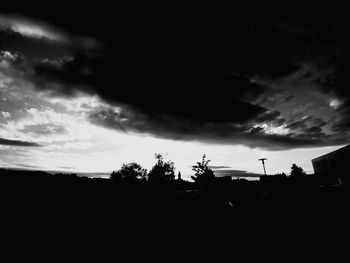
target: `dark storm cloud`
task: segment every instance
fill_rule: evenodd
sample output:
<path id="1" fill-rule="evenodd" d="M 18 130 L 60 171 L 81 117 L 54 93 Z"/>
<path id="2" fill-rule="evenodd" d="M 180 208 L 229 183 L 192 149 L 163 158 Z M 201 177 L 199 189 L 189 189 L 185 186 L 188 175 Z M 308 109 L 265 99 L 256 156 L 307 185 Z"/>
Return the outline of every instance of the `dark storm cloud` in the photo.
<path id="1" fill-rule="evenodd" d="M 15 15 L 6 15 L 0 14 L 0 31 L 4 31 L 10 33 L 16 33 L 29 38 L 42 39 L 51 41 L 62 42 L 66 42 L 68 38 L 65 33 L 59 31 L 59 30 L 44 24 L 44 23 L 30 19 Z"/>
<path id="2" fill-rule="evenodd" d="M 315 126 L 322 127 L 326 125 L 327 123 L 327 122 L 320 118 L 314 118 L 313 117 L 312 122 Z"/>
<path id="3" fill-rule="evenodd" d="M 309 127 L 303 130 L 304 132 L 313 134 L 317 133 L 315 134 L 320 134 L 322 130 L 319 126 L 312 126 L 314 127 Z"/>
<path id="4" fill-rule="evenodd" d="M 42 41 L 35 39 L 26 37 L 18 33 L 14 32 L 0 31 L 0 50 L 7 50 L 13 53 L 18 53 L 25 54 L 26 58 L 34 60 L 34 59 L 55 58 L 59 56 L 64 56 L 64 55 L 72 53 L 72 50 L 65 45 L 60 45 L 54 42 Z"/>
<path id="5" fill-rule="evenodd" d="M 33 142 L 17 140 L 13 140 L 2 138 L 0 138 L 0 145 L 12 146 L 16 146 L 31 147 L 38 147 L 42 145 Z"/>
<path id="6" fill-rule="evenodd" d="M 348 136 L 350 128 L 350 123 L 349 119 L 342 119 L 342 120 L 338 122 L 333 124 L 331 128 L 332 130 L 333 131 L 337 133 L 347 133 Z"/>
<path id="7" fill-rule="evenodd" d="M 269 110 L 266 109 L 266 110 L 254 118 L 254 121 L 257 122 L 266 122 L 278 120 L 281 113 L 277 111 L 273 111 Z"/>
<path id="8" fill-rule="evenodd" d="M 329 122 L 333 131 L 339 133 L 349 133 L 350 129 L 350 105 L 347 105 L 347 103 L 343 103 L 345 104 L 335 111 L 336 114 Z"/>
<path id="9" fill-rule="evenodd" d="M 287 129 L 288 128 L 292 130 L 300 129 L 308 127 L 307 126 L 305 122 L 305 120 L 297 120 L 299 121 L 295 121 L 287 125 Z"/>
<path id="10" fill-rule="evenodd" d="M 319 5 L 287 6 L 281 4 L 270 6 L 265 3 L 254 6 L 237 6 L 224 12 L 211 7 L 204 12 L 189 7 L 179 13 L 175 10 L 157 13 L 132 8 L 132 12 L 125 10 L 118 15 L 104 8 L 102 18 L 94 19 L 100 8 L 88 6 L 76 20 L 76 13 L 58 9 L 57 15 L 25 11 L 30 15 L 58 26 L 73 35 L 88 35 L 107 44 L 97 54 L 82 48 L 70 49 L 69 59 L 55 63 L 55 58 L 50 56 L 49 61 L 39 60 L 31 63 L 31 79 L 38 89 L 50 89 L 55 96 L 73 96 L 79 91 L 95 94 L 112 105 L 122 107 L 121 113 L 108 109 L 101 109 L 89 114 L 91 123 L 118 130 L 146 133 L 165 138 L 243 144 L 253 147 L 276 149 L 338 144 L 343 143 L 346 138 L 328 137 L 321 132 L 316 136 L 316 129 L 304 120 L 287 120 L 283 113 L 273 108 L 280 103 L 297 103 L 296 97 L 280 87 L 272 88 L 257 79 L 277 80 L 287 76 L 294 76 L 286 80 L 293 85 L 301 81 L 326 87 L 325 92 L 333 91 L 348 98 L 350 97 L 345 88 L 339 87 L 345 83 L 344 64 L 341 59 L 342 40 L 338 30 L 334 30 L 334 23 L 330 23 L 329 12 Z M 285 134 L 271 134 L 262 124 L 278 126 L 286 125 L 290 132 Z M 306 114 L 312 105 L 306 104 L 296 109 Z M 331 78 L 340 68 L 340 73 L 335 81 Z M 302 72 L 303 65 L 312 65 Z M 64 52 L 57 52 L 61 58 Z"/>
<path id="11" fill-rule="evenodd" d="M 64 44 L 74 46 L 80 46 L 80 48 L 84 48 L 89 49 L 98 47 L 99 43 L 98 41 L 92 38 L 78 36 L 74 36 L 66 31 L 50 24 L 39 20 L 19 15 L 12 15 L 0 14 L 0 31 L 7 33 L 9 35 L 18 34 L 26 38 L 39 40 L 42 41 L 54 42 L 56 44 Z"/>
<path id="12" fill-rule="evenodd" d="M 291 130 L 296 131 L 298 130 L 310 135 L 314 136 L 316 132 L 317 133 L 321 133 L 323 127 L 328 124 L 328 123 L 321 118 L 311 115 L 298 120 L 294 120 L 292 119 L 287 123 L 286 128 L 290 129 Z"/>
<path id="13" fill-rule="evenodd" d="M 337 145 L 344 143 L 344 137 L 326 135 L 323 133 L 316 133 L 315 128 L 308 132 L 300 133 L 291 132 L 283 135 L 267 133 L 263 127 L 251 127 L 249 123 L 244 124 L 230 123 L 224 122 L 216 123 L 185 119 L 174 118 L 167 115 L 150 116 L 134 109 L 129 108 L 118 111 L 104 109 L 98 110 L 89 116 L 91 123 L 111 129 L 127 132 L 147 133 L 158 137 L 177 140 L 194 141 L 200 141 L 208 143 L 233 144 L 240 144 L 255 148 L 263 148 L 271 150 L 282 150 L 294 148 L 311 147 Z"/>
<path id="14" fill-rule="evenodd" d="M 80 54 L 60 66 L 46 63 L 38 63 L 34 68 L 39 82 L 59 82 L 57 93 L 64 95 L 71 93 L 71 87 L 80 85 L 82 90 L 91 94 L 96 94 L 105 100 L 113 104 L 124 104 L 137 107 L 145 113 L 151 115 L 161 113 L 181 118 L 186 118 L 194 120 L 219 122 L 224 121 L 243 122 L 258 114 L 262 114 L 261 119 L 273 118 L 276 113 L 266 113 L 262 107 L 246 102 L 245 98 L 258 96 L 264 92 L 264 88 L 251 82 L 247 78 L 231 75 L 227 73 L 213 72 L 205 68 L 198 68 L 183 64 L 177 59 L 168 65 L 157 65 L 153 63 L 141 65 L 132 72 L 122 71 L 126 69 L 109 68 L 104 65 L 106 58 L 90 57 L 84 54 Z M 116 70 L 116 73 L 110 72 L 106 75 L 106 71 Z M 38 87 L 45 87 L 45 85 L 38 85 Z"/>
<path id="15" fill-rule="evenodd" d="M 96 92 L 89 89 L 88 86 L 97 85 L 94 74 L 96 74 L 93 63 L 95 58 L 93 55 L 82 52 L 78 52 L 70 56 L 64 57 L 54 60 L 42 60 L 32 65 L 35 75 L 33 81 L 36 82 L 39 89 L 47 89 L 46 83 L 59 83 L 55 87 L 56 95 L 73 95 L 78 89 L 87 92 Z"/>
<path id="16" fill-rule="evenodd" d="M 23 54 L 26 58 L 30 60 L 53 59 L 62 56 L 70 55 L 80 51 L 91 52 L 101 47 L 101 43 L 92 37 L 74 36 L 66 31 L 40 20 L 24 16 L 12 14 L 8 15 L 0 13 L 0 50 L 7 50 L 13 53 L 18 53 Z"/>
<path id="17" fill-rule="evenodd" d="M 338 17 L 336 13 L 342 9 L 330 11 L 320 4 L 288 5 L 287 9 L 284 3 L 271 5 L 265 3 L 251 5 L 235 3 L 234 6 L 217 8 L 203 4 L 199 6 L 186 5 L 186 8 L 180 6 L 158 12 L 151 6 L 127 6 L 122 5 L 119 9 L 108 5 L 99 6 L 95 5 L 84 5 L 84 12 L 80 12 L 77 20 L 77 13 L 71 3 L 69 10 L 63 5 L 56 4 L 52 12 L 41 12 L 33 8 L 22 8 L 21 12 L 29 17 L 34 17 L 64 29 L 74 35 L 89 35 L 101 40 L 111 47 L 112 52 L 107 53 L 113 57 L 114 64 L 120 64 L 137 69 L 143 59 L 146 64 L 159 61 L 162 57 L 172 53 L 181 58 L 193 54 L 194 58 L 200 54 L 202 58 L 196 64 L 206 63 L 213 65 L 221 71 L 237 72 L 253 75 L 267 75 L 273 77 L 283 76 L 295 70 L 301 59 L 314 53 L 320 45 L 326 42 L 333 42 L 339 39 L 337 31 L 334 26 L 340 27 L 340 22 L 335 23 L 330 17 Z M 19 12 L 20 8 L 14 9 L 7 8 Z"/>
<path id="18" fill-rule="evenodd" d="M 283 102 L 286 103 L 294 99 L 296 97 L 293 95 L 289 95 L 291 96 L 286 97 Z"/>
<path id="19" fill-rule="evenodd" d="M 341 133 L 346 133 L 350 131 L 350 96 L 349 81 L 348 72 L 350 72 L 349 63 L 348 59 L 345 59 L 345 55 L 344 57 L 337 66 L 333 76 L 329 79 L 327 79 L 327 82 L 322 85 L 322 91 L 330 97 L 337 97 L 340 102 L 341 100 L 341 105 L 335 110 L 337 117 L 330 121 L 331 125 L 332 125 L 331 129 L 336 132 Z"/>

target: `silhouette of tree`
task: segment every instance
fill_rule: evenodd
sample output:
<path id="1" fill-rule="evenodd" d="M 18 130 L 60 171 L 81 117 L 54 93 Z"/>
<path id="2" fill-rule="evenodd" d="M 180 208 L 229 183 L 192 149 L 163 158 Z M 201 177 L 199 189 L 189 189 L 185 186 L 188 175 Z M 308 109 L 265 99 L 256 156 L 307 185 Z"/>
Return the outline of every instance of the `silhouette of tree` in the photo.
<path id="1" fill-rule="evenodd" d="M 175 167 L 173 162 L 169 160 L 165 162 L 163 155 L 159 154 L 155 154 L 156 163 L 152 168 L 148 175 L 148 177 L 149 181 L 158 182 L 170 181 L 175 179 Z"/>
<path id="2" fill-rule="evenodd" d="M 300 167 L 295 164 L 293 164 L 291 168 L 291 171 L 290 176 L 293 177 L 297 177 L 301 176 L 306 175 L 306 172 Z"/>
<path id="3" fill-rule="evenodd" d="M 182 180 L 182 176 L 180 170 L 178 173 L 178 177 L 177 178 L 178 180 Z"/>
<path id="4" fill-rule="evenodd" d="M 215 179 L 215 176 L 213 170 L 208 167 L 208 165 L 210 161 L 206 159 L 206 155 L 204 154 L 201 162 L 197 162 L 197 164 L 193 166 L 192 165 L 192 170 L 195 171 L 195 176 L 191 176 L 192 179 L 197 183 L 207 183 Z"/>
<path id="5" fill-rule="evenodd" d="M 137 163 L 133 162 L 132 162 L 128 164 L 123 164 L 120 170 L 117 171 L 113 171 L 113 172 L 110 177 L 112 179 L 121 181 L 134 182 L 146 179 L 147 174 L 147 170 Z"/>

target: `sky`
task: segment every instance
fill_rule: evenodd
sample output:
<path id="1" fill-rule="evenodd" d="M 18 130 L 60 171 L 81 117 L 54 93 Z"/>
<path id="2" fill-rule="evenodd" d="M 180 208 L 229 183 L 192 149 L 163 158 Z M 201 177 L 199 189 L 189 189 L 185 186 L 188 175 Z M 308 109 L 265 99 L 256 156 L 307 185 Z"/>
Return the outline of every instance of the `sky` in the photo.
<path id="1" fill-rule="evenodd" d="M 0 16 L 0 167 L 83 173 L 108 174 L 120 168 L 122 164 L 136 161 L 150 171 L 155 162 L 154 153 L 160 153 L 172 161 L 185 180 L 193 174 L 191 167 L 206 154 L 216 175 L 256 176 L 264 172 L 259 158 L 267 158 L 266 168 L 267 174 L 288 173 L 293 162 L 309 173 L 313 173 L 311 159 L 349 144 L 350 110 L 348 80 L 345 76 L 346 62 L 344 8 L 327 1 L 321 3 L 299 6 L 295 3 L 290 5 L 237 5 L 217 8 L 212 6 L 131 6 L 123 5 L 115 6 L 87 4 L 83 7 L 55 3 L 37 8 L 3 6 Z"/>

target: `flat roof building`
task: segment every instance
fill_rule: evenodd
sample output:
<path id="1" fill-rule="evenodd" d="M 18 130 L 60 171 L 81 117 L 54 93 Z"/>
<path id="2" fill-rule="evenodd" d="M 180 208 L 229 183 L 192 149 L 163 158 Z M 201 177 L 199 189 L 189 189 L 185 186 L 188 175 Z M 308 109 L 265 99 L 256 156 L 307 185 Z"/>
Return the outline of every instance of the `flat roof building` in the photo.
<path id="1" fill-rule="evenodd" d="M 350 165 L 350 145 L 341 148 L 313 159 L 312 158 L 312 163 L 315 175 L 319 177 L 322 184 L 328 185 L 335 184 L 340 184 L 338 183 L 344 184 L 348 180 L 346 175 L 349 171 Z"/>

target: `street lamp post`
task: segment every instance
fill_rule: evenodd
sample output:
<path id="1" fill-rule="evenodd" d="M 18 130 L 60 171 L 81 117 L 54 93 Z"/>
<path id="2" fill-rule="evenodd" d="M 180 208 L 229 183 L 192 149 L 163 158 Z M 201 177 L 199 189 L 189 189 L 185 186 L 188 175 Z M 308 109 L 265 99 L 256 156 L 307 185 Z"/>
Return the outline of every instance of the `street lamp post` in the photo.
<path id="1" fill-rule="evenodd" d="M 268 160 L 266 158 L 262 158 L 258 160 L 261 161 L 263 166 L 265 177 L 266 175 L 265 162 L 263 161 Z"/>

